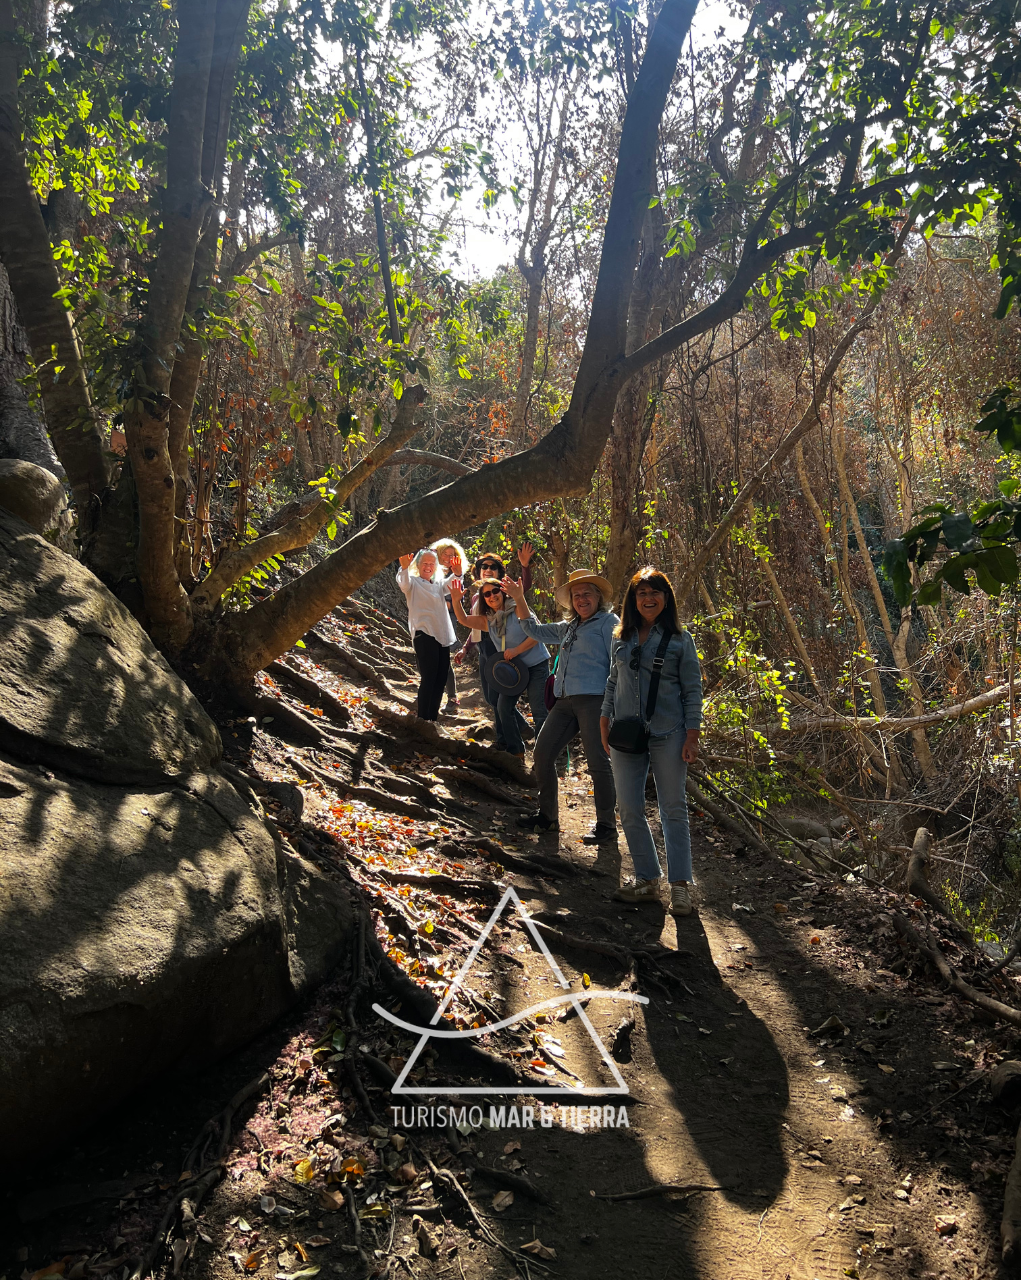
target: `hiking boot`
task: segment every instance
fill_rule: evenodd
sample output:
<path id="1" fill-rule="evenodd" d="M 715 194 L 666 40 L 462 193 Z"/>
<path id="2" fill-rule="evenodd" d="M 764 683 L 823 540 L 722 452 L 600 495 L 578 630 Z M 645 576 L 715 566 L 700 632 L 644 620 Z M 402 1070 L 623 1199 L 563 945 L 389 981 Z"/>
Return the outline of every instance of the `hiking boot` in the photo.
<path id="1" fill-rule="evenodd" d="M 593 845 L 618 840 L 617 826 L 606 823 L 597 822 L 587 834 L 581 837 L 582 844 Z"/>
<path id="2" fill-rule="evenodd" d="M 536 833 L 559 832 L 559 822 L 555 819 L 551 819 L 541 812 L 537 812 L 532 814 L 524 815 L 517 818 L 516 825 L 520 828 Z"/>
<path id="3" fill-rule="evenodd" d="M 653 880 L 637 880 L 632 884 L 621 886 L 613 895 L 614 899 L 630 903 L 651 902 L 659 902 L 661 878 L 657 878 Z"/>
<path id="4" fill-rule="evenodd" d="M 671 895 L 669 910 L 673 916 L 686 916 L 691 914 L 693 910 L 693 905 L 690 894 L 688 882 L 683 882 L 672 883 L 670 887 Z"/>

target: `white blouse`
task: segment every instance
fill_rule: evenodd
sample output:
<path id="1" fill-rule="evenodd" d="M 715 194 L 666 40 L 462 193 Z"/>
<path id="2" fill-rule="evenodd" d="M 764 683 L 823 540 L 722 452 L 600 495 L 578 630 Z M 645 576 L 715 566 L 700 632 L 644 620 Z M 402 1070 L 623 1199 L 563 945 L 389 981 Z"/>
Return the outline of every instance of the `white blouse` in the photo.
<path id="1" fill-rule="evenodd" d="M 397 584 L 407 598 L 409 618 L 409 631 L 413 639 L 417 631 L 422 631 L 431 636 L 446 648 L 455 644 L 457 639 L 448 608 L 449 586 L 445 581 L 431 582 L 411 573 L 402 567 L 396 577 Z"/>

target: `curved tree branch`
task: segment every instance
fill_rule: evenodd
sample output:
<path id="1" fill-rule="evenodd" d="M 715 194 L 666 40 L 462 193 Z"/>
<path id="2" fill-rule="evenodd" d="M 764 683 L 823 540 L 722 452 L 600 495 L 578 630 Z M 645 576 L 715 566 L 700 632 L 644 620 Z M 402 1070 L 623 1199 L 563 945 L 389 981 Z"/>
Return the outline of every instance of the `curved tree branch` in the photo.
<path id="1" fill-rule="evenodd" d="M 369 479 L 418 429 L 414 414 L 425 399 L 424 388 L 417 384 L 403 391 L 390 432 L 374 449 L 337 481 L 330 497 L 320 501 L 306 513 L 294 516 L 281 527 L 246 544 L 229 550 L 205 579 L 196 587 L 191 596 L 191 607 L 196 616 L 210 613 L 225 593 L 243 577 L 270 557 L 308 545 L 337 512 L 352 492 Z"/>
<path id="2" fill-rule="evenodd" d="M 474 469 L 455 459 L 423 450 L 405 448 L 399 450 L 379 465 L 418 465 L 430 467 L 447 472 L 455 476 L 463 476 L 472 474 Z"/>

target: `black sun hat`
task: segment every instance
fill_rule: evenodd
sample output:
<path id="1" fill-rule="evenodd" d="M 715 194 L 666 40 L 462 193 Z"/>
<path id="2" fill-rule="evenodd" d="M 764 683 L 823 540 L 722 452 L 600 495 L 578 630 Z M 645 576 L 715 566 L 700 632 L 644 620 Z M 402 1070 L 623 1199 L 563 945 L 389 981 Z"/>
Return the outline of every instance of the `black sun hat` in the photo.
<path id="1" fill-rule="evenodd" d="M 507 659 L 502 653 L 498 652 L 486 659 L 485 676 L 490 686 L 500 694 L 512 696 L 522 693 L 526 689 L 529 679 L 529 671 L 525 663 L 518 658 Z"/>

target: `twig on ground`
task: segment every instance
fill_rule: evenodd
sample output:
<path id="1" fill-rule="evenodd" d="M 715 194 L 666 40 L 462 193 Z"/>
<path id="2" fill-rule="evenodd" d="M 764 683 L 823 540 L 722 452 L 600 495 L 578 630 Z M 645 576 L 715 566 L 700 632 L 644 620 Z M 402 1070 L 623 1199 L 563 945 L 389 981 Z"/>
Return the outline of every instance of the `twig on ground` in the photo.
<path id="1" fill-rule="evenodd" d="M 671 1184 L 656 1184 L 634 1191 L 606 1194 L 596 1193 L 595 1198 L 611 1202 L 626 1201 L 651 1198 L 672 1193 L 681 1193 L 694 1194 L 702 1192 L 723 1191 L 728 1189 L 718 1184 Z"/>
<path id="2" fill-rule="evenodd" d="M 895 912 L 892 918 L 897 931 L 934 965 L 950 988 L 974 1005 L 1015 1026 L 1021 1026 L 1021 1011 L 984 994 L 964 981 L 950 965 L 934 941 L 926 943 L 902 915 Z"/>
<path id="3" fill-rule="evenodd" d="M 983 1079 L 986 1073 L 980 1070 L 974 1074 L 969 1081 L 954 1092 L 939 1100 L 923 1112 L 916 1116 L 908 1123 L 908 1127 L 912 1127 L 974 1086 L 979 1080 Z"/>
<path id="4" fill-rule="evenodd" d="M 351 1222 L 355 1245 L 360 1259 L 367 1272 L 371 1269 L 370 1259 L 362 1244 L 362 1229 L 352 1187 L 350 1182 L 344 1182 L 344 1192 Z"/>

